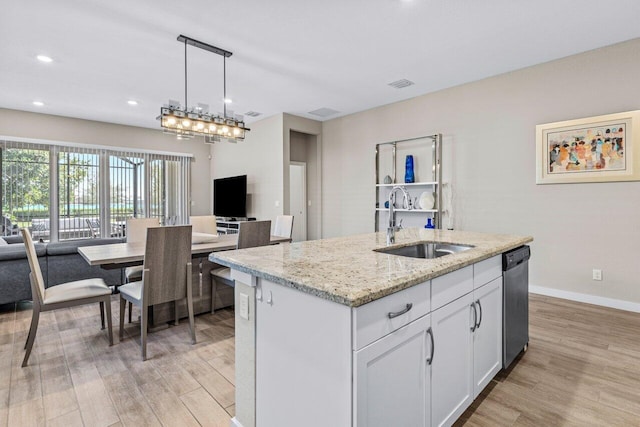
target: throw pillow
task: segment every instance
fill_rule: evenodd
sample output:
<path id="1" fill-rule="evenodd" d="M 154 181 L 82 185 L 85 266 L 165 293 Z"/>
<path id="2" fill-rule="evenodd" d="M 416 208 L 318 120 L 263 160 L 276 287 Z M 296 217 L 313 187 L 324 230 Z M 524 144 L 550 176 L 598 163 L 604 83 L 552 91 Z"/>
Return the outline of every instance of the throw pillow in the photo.
<path id="1" fill-rule="evenodd" d="M 8 243 L 2 238 L 0 238 L 0 246 L 8 245 Z"/>

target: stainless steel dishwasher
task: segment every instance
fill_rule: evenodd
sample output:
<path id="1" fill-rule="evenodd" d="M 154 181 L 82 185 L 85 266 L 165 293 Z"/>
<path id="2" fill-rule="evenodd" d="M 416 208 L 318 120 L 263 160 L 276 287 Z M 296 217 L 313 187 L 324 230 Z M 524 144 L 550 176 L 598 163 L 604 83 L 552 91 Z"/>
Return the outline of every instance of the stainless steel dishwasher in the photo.
<path id="1" fill-rule="evenodd" d="M 521 351 L 526 351 L 529 342 L 528 319 L 528 261 L 530 257 L 530 246 L 522 246 L 518 248 L 503 254 L 503 368 L 508 368 Z"/>

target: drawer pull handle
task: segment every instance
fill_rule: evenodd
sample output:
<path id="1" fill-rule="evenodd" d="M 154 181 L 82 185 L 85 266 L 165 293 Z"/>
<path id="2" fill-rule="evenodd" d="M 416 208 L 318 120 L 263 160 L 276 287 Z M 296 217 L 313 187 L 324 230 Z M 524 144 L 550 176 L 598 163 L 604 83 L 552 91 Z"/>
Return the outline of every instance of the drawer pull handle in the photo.
<path id="1" fill-rule="evenodd" d="M 402 315 L 410 311 L 412 307 L 413 304 L 411 303 L 407 303 L 405 309 L 401 311 L 397 312 L 389 312 L 388 314 L 388 318 L 391 319 Z"/>
<path id="2" fill-rule="evenodd" d="M 435 350 L 433 332 L 431 327 L 429 327 L 426 333 L 430 336 L 430 340 L 431 348 L 429 359 L 428 357 L 427 362 L 428 365 L 432 365 L 434 354 L 434 348 Z"/>
<path id="3" fill-rule="evenodd" d="M 477 300 L 476 301 L 476 305 L 478 306 L 479 312 L 479 318 L 476 327 L 476 329 L 480 328 L 480 327 L 482 320 L 483 315 L 482 312 L 482 307 L 479 299 Z"/>

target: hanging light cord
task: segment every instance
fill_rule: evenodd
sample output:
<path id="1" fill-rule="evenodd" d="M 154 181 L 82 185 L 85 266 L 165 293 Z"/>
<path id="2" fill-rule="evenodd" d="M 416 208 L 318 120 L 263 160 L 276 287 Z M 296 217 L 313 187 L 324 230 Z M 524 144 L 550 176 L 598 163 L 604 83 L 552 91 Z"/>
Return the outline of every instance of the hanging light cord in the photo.
<path id="1" fill-rule="evenodd" d="M 227 118 L 226 109 L 226 55 L 223 55 L 223 110 L 225 120 Z"/>
<path id="2" fill-rule="evenodd" d="M 184 107 L 186 112 L 188 108 L 187 95 L 187 80 L 188 82 L 187 75 L 187 41 L 186 38 L 184 42 L 185 52 L 185 66 L 184 64 L 185 70 L 185 105 Z"/>

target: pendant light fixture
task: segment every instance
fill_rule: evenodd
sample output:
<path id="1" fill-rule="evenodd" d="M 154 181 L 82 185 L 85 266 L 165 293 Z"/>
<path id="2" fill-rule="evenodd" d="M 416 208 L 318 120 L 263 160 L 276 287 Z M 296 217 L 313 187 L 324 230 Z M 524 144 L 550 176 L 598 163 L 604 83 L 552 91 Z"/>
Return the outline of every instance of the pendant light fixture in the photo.
<path id="1" fill-rule="evenodd" d="M 178 139 L 189 139 L 196 135 L 203 135 L 207 144 L 222 141 L 235 142 L 244 140 L 246 132 L 251 130 L 245 126 L 242 116 L 234 116 L 231 112 L 227 113 L 226 103 L 231 101 L 226 98 L 226 58 L 231 56 L 232 52 L 205 43 L 180 34 L 176 40 L 184 44 L 185 56 L 185 100 L 184 107 L 180 106 L 178 102 L 172 101 L 161 108 L 161 114 L 158 118 L 161 122 L 161 126 L 164 132 L 177 135 Z M 206 105 L 201 104 L 197 107 L 188 108 L 187 45 L 194 46 L 223 56 L 223 113 L 215 115 L 208 113 Z"/>

